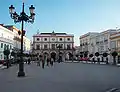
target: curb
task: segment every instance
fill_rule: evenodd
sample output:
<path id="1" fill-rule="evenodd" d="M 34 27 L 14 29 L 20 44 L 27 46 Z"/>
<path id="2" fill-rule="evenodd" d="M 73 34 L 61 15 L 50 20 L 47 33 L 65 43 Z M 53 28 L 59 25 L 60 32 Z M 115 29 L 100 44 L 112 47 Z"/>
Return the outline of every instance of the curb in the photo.
<path id="1" fill-rule="evenodd" d="M 79 63 L 79 61 L 72 61 L 74 62 L 70 61 L 67 61 L 63 63 Z"/>

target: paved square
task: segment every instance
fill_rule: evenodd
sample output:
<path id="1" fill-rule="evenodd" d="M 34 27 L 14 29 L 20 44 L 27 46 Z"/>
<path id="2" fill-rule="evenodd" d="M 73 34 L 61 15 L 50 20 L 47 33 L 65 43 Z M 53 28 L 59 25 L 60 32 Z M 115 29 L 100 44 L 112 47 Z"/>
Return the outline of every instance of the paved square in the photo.
<path id="1" fill-rule="evenodd" d="M 29 65 L 25 64 L 25 67 L 26 77 L 22 78 L 18 78 L 17 76 L 18 66 L 14 66 L 8 69 L 0 70 L 0 92 L 104 92 L 108 89 L 113 88 L 120 87 L 120 68 L 115 66 L 105 65 L 90 64 L 74 63 L 55 63 L 53 67 L 47 67 L 46 65 L 45 69 L 43 69 L 40 67 L 36 66 L 36 64 L 33 64 Z"/>

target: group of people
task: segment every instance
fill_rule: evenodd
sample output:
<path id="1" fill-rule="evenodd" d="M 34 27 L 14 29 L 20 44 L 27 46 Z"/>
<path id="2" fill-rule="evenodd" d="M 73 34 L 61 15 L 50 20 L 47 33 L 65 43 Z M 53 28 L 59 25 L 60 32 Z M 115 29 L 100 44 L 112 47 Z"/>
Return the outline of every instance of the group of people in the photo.
<path id="1" fill-rule="evenodd" d="M 45 65 L 45 63 L 48 67 L 49 65 L 53 66 L 54 59 L 49 57 L 45 56 L 42 57 L 41 55 L 38 59 L 37 57 L 37 66 L 40 66 L 41 64 L 39 63 L 42 63 L 42 67 L 43 69 Z"/>

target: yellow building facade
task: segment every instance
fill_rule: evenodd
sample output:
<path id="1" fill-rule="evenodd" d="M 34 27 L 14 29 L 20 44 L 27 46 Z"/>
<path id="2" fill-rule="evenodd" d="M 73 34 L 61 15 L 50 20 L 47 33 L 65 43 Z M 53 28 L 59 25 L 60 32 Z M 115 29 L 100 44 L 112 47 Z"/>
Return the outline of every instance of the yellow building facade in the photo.
<path id="1" fill-rule="evenodd" d="M 111 52 L 116 51 L 117 51 L 120 56 L 120 32 L 116 32 L 118 33 L 115 33 L 110 36 L 111 46 Z"/>

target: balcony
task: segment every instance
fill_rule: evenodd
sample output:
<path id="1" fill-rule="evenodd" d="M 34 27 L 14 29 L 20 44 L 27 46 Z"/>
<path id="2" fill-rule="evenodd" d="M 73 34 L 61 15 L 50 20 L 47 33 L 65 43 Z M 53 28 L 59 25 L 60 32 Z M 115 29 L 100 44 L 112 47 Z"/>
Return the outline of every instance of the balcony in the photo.
<path id="1" fill-rule="evenodd" d="M 59 50 L 58 48 L 38 48 L 36 49 L 31 49 L 34 50 Z M 72 50 L 72 48 L 60 48 L 60 50 L 67 50 Z"/>
<path id="2" fill-rule="evenodd" d="M 88 45 L 87 41 L 85 44 L 86 45 Z"/>
<path id="3" fill-rule="evenodd" d="M 12 40 L 7 38 L 1 37 L 0 38 L 2 41 L 12 43 L 14 41 Z"/>
<path id="4" fill-rule="evenodd" d="M 36 48 L 36 50 L 40 50 L 40 48 Z"/>
<path id="5" fill-rule="evenodd" d="M 107 42 L 108 40 L 109 39 L 105 39 L 104 42 Z"/>
<path id="6" fill-rule="evenodd" d="M 20 38 L 16 36 L 17 37 L 15 37 L 12 39 L 20 42 L 21 42 L 21 39 Z"/>
<path id="7" fill-rule="evenodd" d="M 99 44 L 99 41 L 97 41 L 96 44 Z"/>

